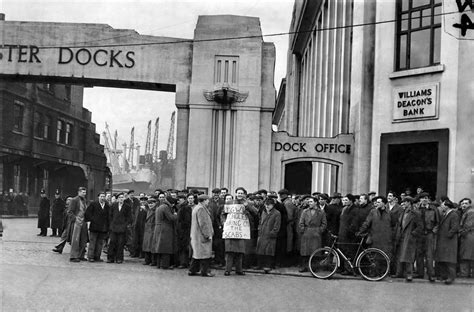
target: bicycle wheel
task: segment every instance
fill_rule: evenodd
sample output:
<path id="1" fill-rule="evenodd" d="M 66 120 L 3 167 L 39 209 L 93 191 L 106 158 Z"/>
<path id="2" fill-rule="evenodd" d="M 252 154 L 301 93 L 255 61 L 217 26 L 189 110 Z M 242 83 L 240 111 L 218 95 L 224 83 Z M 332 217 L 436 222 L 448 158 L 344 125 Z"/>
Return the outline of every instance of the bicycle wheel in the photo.
<path id="1" fill-rule="evenodd" d="M 390 267 L 390 260 L 386 253 L 379 249 L 375 248 L 368 248 L 361 253 L 357 258 L 356 265 L 360 273 L 364 279 L 371 281 L 378 281 L 384 278 L 389 273 Z"/>
<path id="2" fill-rule="evenodd" d="M 338 267 L 339 261 L 339 257 L 336 251 L 328 247 L 323 247 L 325 248 L 320 248 L 315 250 L 312 254 L 309 259 L 309 268 L 313 276 L 321 279 L 325 279 L 331 277 L 336 271 Z"/>

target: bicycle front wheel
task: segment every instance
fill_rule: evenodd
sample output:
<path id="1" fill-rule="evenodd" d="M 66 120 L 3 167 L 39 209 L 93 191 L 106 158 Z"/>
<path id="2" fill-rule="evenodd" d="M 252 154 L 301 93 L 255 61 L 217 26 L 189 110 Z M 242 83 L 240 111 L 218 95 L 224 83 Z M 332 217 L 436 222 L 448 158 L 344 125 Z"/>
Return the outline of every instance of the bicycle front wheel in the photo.
<path id="1" fill-rule="evenodd" d="M 368 248 L 361 253 L 357 259 L 356 264 L 360 273 L 364 279 L 371 281 L 377 281 L 381 280 L 386 277 L 389 272 L 390 268 L 390 260 L 387 254 L 381 250 L 376 248 Z"/>
<path id="2" fill-rule="evenodd" d="M 336 272 L 339 262 L 339 257 L 336 251 L 328 247 L 323 247 L 325 248 L 320 248 L 315 250 L 312 254 L 309 259 L 309 268 L 313 276 L 322 279 L 326 279 L 332 276 Z"/>

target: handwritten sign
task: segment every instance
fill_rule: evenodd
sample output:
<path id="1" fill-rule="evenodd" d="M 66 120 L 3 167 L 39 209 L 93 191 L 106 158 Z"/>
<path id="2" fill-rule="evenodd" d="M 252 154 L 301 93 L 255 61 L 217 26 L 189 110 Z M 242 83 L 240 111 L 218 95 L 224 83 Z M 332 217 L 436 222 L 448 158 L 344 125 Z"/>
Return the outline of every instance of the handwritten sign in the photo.
<path id="1" fill-rule="evenodd" d="M 226 221 L 225 221 L 223 229 L 223 239 L 250 239 L 250 225 L 248 217 L 245 214 L 245 209 L 244 205 L 235 201 L 229 201 L 224 206 L 224 213 L 227 213 Z"/>
<path id="2" fill-rule="evenodd" d="M 442 6 L 443 10 L 444 23 L 443 28 L 445 32 L 456 38 L 461 39 L 465 39 L 470 40 L 474 39 L 474 0 L 443 0 Z"/>

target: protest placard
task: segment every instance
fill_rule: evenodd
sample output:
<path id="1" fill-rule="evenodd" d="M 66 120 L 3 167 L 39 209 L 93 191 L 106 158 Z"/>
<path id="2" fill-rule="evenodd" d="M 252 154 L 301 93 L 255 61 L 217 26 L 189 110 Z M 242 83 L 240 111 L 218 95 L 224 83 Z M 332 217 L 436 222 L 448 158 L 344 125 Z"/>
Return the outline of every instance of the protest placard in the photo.
<path id="1" fill-rule="evenodd" d="M 245 205 L 236 201 L 229 201 L 224 206 L 224 213 L 227 213 L 226 221 L 225 221 L 223 229 L 223 239 L 250 239 L 250 225 L 249 220 L 245 213 Z"/>

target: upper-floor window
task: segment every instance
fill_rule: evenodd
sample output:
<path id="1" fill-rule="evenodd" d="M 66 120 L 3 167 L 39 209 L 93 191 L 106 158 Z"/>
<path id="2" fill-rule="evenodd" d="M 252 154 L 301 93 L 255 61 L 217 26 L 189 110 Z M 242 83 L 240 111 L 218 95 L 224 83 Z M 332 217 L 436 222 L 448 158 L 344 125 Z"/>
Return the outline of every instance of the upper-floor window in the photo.
<path id="1" fill-rule="evenodd" d="M 396 66 L 396 70 L 403 70 L 436 65 L 440 63 L 440 55 L 442 0 L 397 0 L 397 7 Z"/>
<path id="2" fill-rule="evenodd" d="M 35 137 L 42 138 L 43 138 L 43 129 L 44 131 L 43 124 L 43 116 L 41 113 L 37 112 L 35 112 L 34 117 L 34 122 L 35 124 L 34 129 L 34 133 Z"/>
<path id="3" fill-rule="evenodd" d="M 65 85 L 65 99 L 66 101 L 70 101 L 71 99 L 71 86 L 69 85 Z"/>
<path id="4" fill-rule="evenodd" d="M 46 139 L 51 139 L 51 129 L 52 119 L 51 117 L 46 115 L 43 120 L 43 138 Z"/>
<path id="5" fill-rule="evenodd" d="M 17 131 L 18 132 L 23 132 L 24 109 L 24 107 L 23 103 L 16 101 L 15 100 L 14 106 L 14 110 L 13 115 L 14 121 L 13 130 Z"/>
<path id="6" fill-rule="evenodd" d="M 49 83 L 44 83 L 43 86 L 44 89 L 54 94 L 54 85 Z"/>
<path id="7" fill-rule="evenodd" d="M 68 145 L 72 145 L 72 135 L 73 127 L 71 123 L 66 123 L 65 139 L 64 143 Z"/>
<path id="8" fill-rule="evenodd" d="M 238 86 L 238 56 L 216 56 L 214 83 L 218 85 L 226 85 L 236 87 Z"/>
<path id="9" fill-rule="evenodd" d="M 65 133 L 65 122 L 61 120 L 58 120 L 57 123 L 57 132 L 56 141 L 59 143 L 64 143 Z"/>

